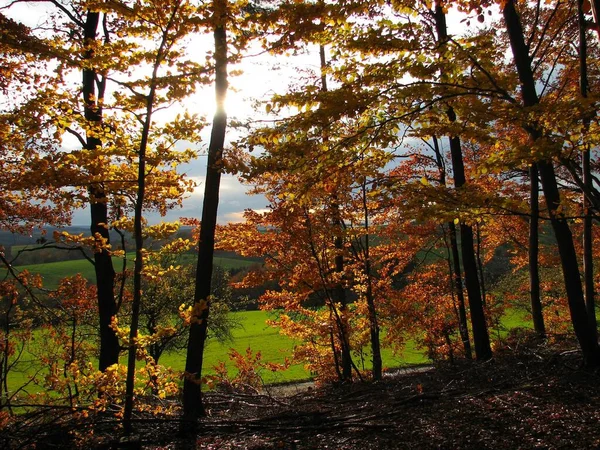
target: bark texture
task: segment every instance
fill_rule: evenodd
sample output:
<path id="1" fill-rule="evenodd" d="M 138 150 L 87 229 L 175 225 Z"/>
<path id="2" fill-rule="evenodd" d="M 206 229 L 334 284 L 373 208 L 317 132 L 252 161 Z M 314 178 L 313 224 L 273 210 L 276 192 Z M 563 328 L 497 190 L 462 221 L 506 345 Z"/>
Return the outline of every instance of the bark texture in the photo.
<path id="1" fill-rule="evenodd" d="M 545 337 L 546 333 L 544 320 L 542 312 L 542 307 L 540 293 L 539 262 L 539 181 L 537 164 L 532 164 L 529 170 L 530 178 L 530 208 L 529 231 L 529 247 L 528 252 L 530 291 L 530 301 L 534 327 L 537 334 L 541 337 Z"/>

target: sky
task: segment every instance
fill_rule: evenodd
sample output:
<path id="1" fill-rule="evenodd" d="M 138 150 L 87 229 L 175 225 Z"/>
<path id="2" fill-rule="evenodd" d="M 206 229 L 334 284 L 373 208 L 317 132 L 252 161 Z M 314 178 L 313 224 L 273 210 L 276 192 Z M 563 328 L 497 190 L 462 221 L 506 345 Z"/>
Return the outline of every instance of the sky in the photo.
<path id="1" fill-rule="evenodd" d="M 168 211 L 166 216 L 162 217 L 157 213 L 149 212 L 144 215 L 150 224 L 164 221 L 173 222 L 182 217 L 197 218 L 201 217 L 207 161 L 207 152 L 214 110 L 214 86 L 206 86 L 186 101 L 185 107 L 191 112 L 206 115 L 208 124 L 202 132 L 202 143 L 196 149 L 200 157 L 189 163 L 181 166 L 180 171 L 184 173 L 196 183 L 196 189 L 184 199 L 182 208 L 176 208 Z M 264 98 L 273 91 L 274 85 L 283 90 L 286 86 L 270 68 L 268 58 L 248 58 L 244 63 L 241 75 L 229 77 L 230 88 L 227 95 L 226 108 L 230 120 L 245 120 L 258 116 L 252 107 L 257 98 Z M 218 212 L 218 223 L 223 224 L 242 221 L 244 209 L 262 210 L 267 207 L 267 200 L 261 195 L 247 195 L 249 187 L 241 183 L 235 175 L 223 174 L 221 178 L 219 207 Z M 73 225 L 84 225 L 89 223 L 89 211 L 85 209 L 76 211 L 73 216 Z M 225 146 L 239 135 L 232 129 L 228 129 Z M 238 66 L 230 69 L 240 69 Z M 169 114 L 168 110 L 162 114 Z"/>
<path id="2" fill-rule="evenodd" d="M 253 105 L 257 99 L 264 99 L 275 91 L 284 92 L 290 80 L 302 69 L 318 69 L 319 59 L 317 47 L 312 52 L 285 60 L 284 58 L 265 55 L 247 57 L 239 67 L 229 67 L 241 71 L 240 75 L 229 77 L 230 87 L 227 98 L 227 110 L 230 117 L 242 120 L 250 118 L 260 118 L 262 113 L 254 110 Z M 177 221 L 180 217 L 199 218 L 201 214 L 206 168 L 206 150 L 209 140 L 211 119 L 214 109 L 214 91 L 212 86 L 206 86 L 186 102 L 185 107 L 192 112 L 206 115 L 209 125 L 203 130 L 203 145 L 198 149 L 200 156 L 194 161 L 182 167 L 183 171 L 196 182 L 197 186 L 194 192 L 183 200 L 183 207 L 169 210 L 166 216 L 162 217 L 157 213 L 147 213 L 146 217 L 151 224 L 163 221 Z M 223 174 L 221 182 L 218 222 L 221 224 L 242 221 L 244 209 L 265 210 L 268 202 L 262 195 L 247 195 L 248 187 L 244 185 L 233 175 Z M 13 18 L 32 27 L 42 23 L 47 14 L 48 7 L 42 3 L 20 3 L 3 12 Z M 74 211 L 72 225 L 84 226 L 89 224 L 89 212 L 87 208 Z M 457 17 L 449 17 L 449 27 L 460 25 Z M 64 146 L 75 148 L 78 144 L 67 139 Z M 0 0 L 0 5 L 5 6 L 10 1 Z M 231 129 L 227 139 L 232 139 Z M 204 59 L 202 54 L 199 59 Z"/>
<path id="3" fill-rule="evenodd" d="M 286 86 L 286 78 L 273 68 L 275 64 L 273 58 L 263 55 L 255 55 L 246 58 L 241 66 L 230 66 L 230 70 L 241 71 L 239 75 L 229 77 L 230 88 L 228 92 L 226 104 L 229 118 L 243 120 L 257 116 L 252 106 L 258 98 L 265 98 L 276 89 L 282 91 Z M 197 150 L 200 156 L 194 161 L 181 167 L 181 171 L 196 182 L 196 190 L 184 199 L 183 207 L 169 210 L 164 218 L 157 213 L 150 212 L 145 215 L 150 224 L 162 221 L 177 221 L 180 217 L 197 218 L 201 216 L 207 158 L 206 153 L 210 135 L 212 116 L 214 112 L 214 86 L 207 86 L 200 90 L 186 102 L 185 106 L 190 112 L 205 115 L 209 124 L 202 132 L 203 142 Z M 243 185 L 234 175 L 223 174 L 221 182 L 218 222 L 223 223 L 242 221 L 244 209 L 262 210 L 266 208 L 267 202 L 263 196 L 247 194 L 248 186 Z M 19 3 L 2 12 L 8 16 L 31 27 L 35 27 L 42 24 L 50 8 L 42 3 Z M 72 225 L 82 226 L 89 225 L 89 208 L 75 210 L 72 219 Z M 66 150 L 77 148 L 79 144 L 75 139 L 66 135 L 63 143 Z M 0 7 L 11 3 L 6 0 L 0 0 Z M 228 141 L 236 136 L 229 130 Z M 199 54 L 198 59 L 203 60 L 205 55 Z M 181 111 L 173 110 L 173 115 Z"/>

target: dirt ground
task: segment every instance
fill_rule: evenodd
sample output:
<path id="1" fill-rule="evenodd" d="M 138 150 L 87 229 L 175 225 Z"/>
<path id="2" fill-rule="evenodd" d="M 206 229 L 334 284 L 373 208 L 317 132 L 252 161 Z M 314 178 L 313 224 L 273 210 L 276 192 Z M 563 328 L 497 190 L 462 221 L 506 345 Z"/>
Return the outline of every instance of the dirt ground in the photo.
<path id="1" fill-rule="evenodd" d="M 278 395 L 264 395 L 214 392 L 206 396 L 208 416 L 202 420 L 196 433 L 183 437 L 179 434 L 180 424 L 176 417 L 138 417 L 135 435 L 129 439 L 119 438 L 118 423 L 110 420 L 96 421 L 93 439 L 80 444 L 86 448 L 123 449 L 127 448 L 162 449 L 358 449 L 600 449 L 600 374 L 580 369 L 580 355 L 573 342 L 564 342 L 559 346 L 515 340 L 507 350 L 496 352 L 493 360 L 483 363 L 460 361 L 387 377 L 382 382 L 368 382 L 312 388 L 306 385 L 296 391 L 289 390 Z M 36 435 L 14 429 L 7 448 L 72 448 L 75 443 L 67 438 L 66 429 L 60 431 L 63 439 L 58 438 L 56 429 L 39 429 Z"/>

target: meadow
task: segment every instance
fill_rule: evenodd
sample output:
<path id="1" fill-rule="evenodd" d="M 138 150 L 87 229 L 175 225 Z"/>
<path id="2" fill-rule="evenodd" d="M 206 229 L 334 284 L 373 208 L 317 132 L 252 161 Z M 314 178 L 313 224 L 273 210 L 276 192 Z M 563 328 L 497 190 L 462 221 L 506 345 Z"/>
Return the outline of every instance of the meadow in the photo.
<path id="1" fill-rule="evenodd" d="M 229 349 L 232 348 L 241 353 L 245 352 L 248 347 L 254 352 L 260 351 L 263 361 L 282 363 L 286 357 L 291 357 L 295 343 L 292 339 L 280 334 L 278 329 L 268 325 L 266 321 L 275 317 L 274 313 L 265 311 L 248 311 L 230 313 L 237 316 L 240 324 L 239 328 L 233 330 L 233 342 L 220 343 L 216 341 L 209 341 L 206 349 L 204 363 L 209 374 L 213 372 L 212 368 L 220 361 L 225 361 L 231 373 L 235 371 L 228 357 Z M 389 348 L 383 350 L 384 367 L 393 368 L 409 365 L 425 363 L 429 361 L 422 351 L 416 348 L 414 342 L 410 341 L 402 355 L 394 356 Z M 292 366 L 284 372 L 274 373 L 267 371 L 260 373 L 266 383 L 277 383 L 301 381 L 311 379 L 311 374 L 300 364 Z M 161 364 L 182 371 L 184 364 L 183 355 L 171 352 L 161 358 Z M 371 366 L 370 361 L 365 361 L 365 369 Z"/>
<path id="2" fill-rule="evenodd" d="M 233 312 L 240 326 L 233 330 L 233 341 L 222 343 L 215 340 L 209 340 L 204 356 L 204 364 L 205 374 L 215 374 L 214 368 L 221 360 L 227 367 L 230 375 L 235 375 L 235 368 L 228 355 L 231 348 L 243 354 L 248 347 L 255 353 L 260 351 L 264 362 L 282 363 L 286 357 L 291 357 L 295 343 L 292 339 L 280 334 L 278 329 L 267 324 L 267 320 L 275 317 L 273 312 L 261 311 L 246 311 L 242 312 Z M 403 353 L 395 355 L 389 348 L 382 348 L 383 367 L 388 370 L 414 365 L 431 363 L 423 350 L 419 348 L 413 340 L 408 340 Z M 284 371 L 274 373 L 266 370 L 259 373 L 264 383 L 273 384 L 298 382 L 310 380 L 312 375 L 300 364 L 294 364 Z M 19 370 L 12 373 L 9 378 L 10 389 L 14 389 L 24 384 L 37 367 L 32 349 L 28 349 L 23 355 Z M 496 339 L 505 335 L 507 330 L 518 327 L 532 327 L 523 312 L 518 310 L 509 310 L 503 319 L 500 330 L 490 330 L 491 337 Z M 160 360 L 160 364 L 178 371 L 183 371 L 185 363 L 185 350 L 164 353 Z M 371 368 L 368 351 L 364 353 L 364 367 L 355 354 L 355 362 L 362 370 Z M 30 386 L 29 392 L 35 392 L 41 388 Z M 121 362 L 125 364 L 125 354 Z M 94 367 L 97 362 L 93 361 Z"/>
<path id="3" fill-rule="evenodd" d="M 78 273 L 90 281 L 95 280 L 94 267 L 87 259 L 74 260 L 34 264 L 28 264 L 14 267 L 18 271 L 28 270 L 31 274 L 38 274 L 42 275 L 44 282 L 44 287 L 48 289 L 56 289 L 60 281 L 66 274 L 73 275 Z M 245 259 L 228 256 L 216 256 L 213 263 L 228 270 L 234 270 L 246 268 L 256 262 Z M 184 254 L 181 259 L 180 264 L 190 264 L 195 262 L 196 258 L 195 254 Z M 122 271 L 123 258 L 113 257 L 113 264 L 117 272 Z M 128 269 L 133 269 L 134 253 L 128 253 L 127 256 Z M 6 274 L 6 268 L 0 268 L 0 279 L 4 278 Z"/>
<path id="4" fill-rule="evenodd" d="M 230 375 L 234 375 L 237 371 L 228 356 L 231 348 L 243 354 L 249 347 L 253 353 L 260 352 L 264 362 L 283 363 L 286 357 L 291 358 L 295 342 L 291 339 L 280 334 L 279 330 L 267 324 L 267 320 L 274 317 L 273 312 L 259 311 L 246 311 L 242 312 L 233 312 L 240 326 L 233 330 L 233 341 L 222 343 L 215 340 L 209 340 L 204 356 L 204 374 L 215 374 L 214 368 L 221 360 L 227 367 Z M 25 384 L 28 380 L 39 368 L 35 354 L 36 338 L 27 349 L 23 355 L 17 368 L 9 376 L 9 389 L 13 390 Z M 410 341 L 402 355 L 393 355 L 390 349 L 381 349 L 385 368 L 394 368 L 430 362 L 424 353 L 415 346 L 414 342 Z M 311 379 L 311 375 L 302 364 L 296 364 L 281 372 L 273 372 L 266 370 L 259 373 L 264 383 L 273 384 L 307 381 Z M 161 356 L 160 364 L 178 371 L 183 371 L 185 364 L 185 350 L 167 352 Z M 31 385 L 26 389 L 30 392 L 39 391 L 42 387 Z M 365 361 L 364 369 L 370 367 L 370 361 Z M 126 355 L 123 354 L 121 363 L 126 364 Z M 94 367 L 98 361 L 93 361 Z M 355 364 L 360 365 L 357 359 Z"/>
<path id="5" fill-rule="evenodd" d="M 292 355 L 295 342 L 289 338 L 280 334 L 279 330 L 267 324 L 267 320 L 274 318 L 274 313 L 262 311 L 231 312 L 239 326 L 232 331 L 233 338 L 231 342 L 221 343 L 215 340 L 210 340 L 205 351 L 204 360 L 205 374 L 215 373 L 213 367 L 223 360 L 231 375 L 236 371 L 229 357 L 230 348 L 243 354 L 248 347 L 254 352 L 261 352 L 263 362 L 281 362 Z M 44 286 L 51 289 L 56 287 L 64 274 L 80 273 L 89 280 L 93 280 L 94 276 L 93 266 L 85 259 L 18 266 L 19 270 L 26 269 L 33 273 L 40 273 L 44 279 Z M 389 348 L 382 348 L 383 367 L 389 369 L 429 362 L 425 352 L 417 347 L 414 341 L 408 341 L 403 352 L 395 356 Z M 309 380 L 312 376 L 301 364 L 297 364 L 282 372 L 264 371 L 261 375 L 265 383 L 285 383 Z M 30 348 L 23 356 L 19 371 L 12 372 L 9 382 L 12 388 L 20 387 L 35 370 L 35 348 Z M 494 338 L 502 337 L 507 329 L 531 326 L 521 311 L 509 311 L 502 320 L 502 331 L 489 330 Z M 256 262 L 229 255 L 215 257 L 215 264 L 226 269 L 242 269 Z M 183 370 L 185 363 L 185 351 L 174 351 L 163 354 L 159 362 L 163 365 L 178 370 Z M 355 363 L 362 369 L 369 369 L 371 365 L 369 352 L 365 351 L 361 359 L 355 354 Z M 195 254 L 184 255 L 180 263 L 185 264 L 193 263 Z M 122 259 L 114 258 L 114 263 L 117 270 L 121 267 Z M 128 254 L 129 262 L 133 261 L 133 254 Z"/>

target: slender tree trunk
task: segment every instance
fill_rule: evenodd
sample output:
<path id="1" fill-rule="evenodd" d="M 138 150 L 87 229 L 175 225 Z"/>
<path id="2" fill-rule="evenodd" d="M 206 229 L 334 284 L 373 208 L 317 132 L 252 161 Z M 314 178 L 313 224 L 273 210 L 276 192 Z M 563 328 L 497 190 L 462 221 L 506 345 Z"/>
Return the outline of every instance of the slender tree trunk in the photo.
<path id="1" fill-rule="evenodd" d="M 550 160 L 537 161 L 543 190 L 553 229 L 558 245 L 567 296 L 573 327 L 583 353 L 584 365 L 588 367 L 598 367 L 600 363 L 600 350 L 598 343 L 590 329 L 588 317 L 584 300 L 577 258 L 572 235 L 567 220 L 558 210 L 560 203 L 560 195 L 553 165 Z M 529 55 L 519 17 L 514 4 L 514 0 L 507 0 L 503 10 L 503 15 L 520 81 L 524 107 L 532 107 L 539 103 Z M 525 126 L 532 141 L 538 141 L 542 136 L 541 132 L 536 126 Z"/>
<path id="2" fill-rule="evenodd" d="M 144 202 L 146 181 L 145 176 L 146 151 L 153 107 L 155 88 L 152 84 L 151 93 L 147 99 L 146 119 L 144 123 L 138 156 L 138 182 L 137 196 L 134 209 L 134 234 L 136 258 L 134 263 L 133 286 L 132 314 L 130 326 L 125 400 L 123 421 L 125 433 L 131 433 L 132 429 L 133 395 L 135 379 L 135 371 L 141 299 L 141 281 L 143 266 L 143 257 L 144 241 L 142 231 L 142 214 Z M 156 77 L 156 70 L 153 79 L 153 83 Z"/>
<path id="3" fill-rule="evenodd" d="M 330 327 L 330 334 L 329 332 L 330 340 L 330 346 L 332 353 L 334 361 L 335 370 L 338 376 L 339 381 L 344 379 L 341 369 L 340 371 L 341 364 L 339 360 L 339 356 L 336 348 L 334 332 L 333 327 Z M 330 308 L 329 320 L 331 321 L 333 317 L 333 312 L 331 306 Z"/>
<path id="4" fill-rule="evenodd" d="M 368 315 L 370 327 L 370 337 L 373 362 L 372 372 L 373 380 L 377 381 L 382 379 L 382 362 L 380 340 L 380 332 L 377 315 L 377 310 L 375 304 L 372 286 L 371 261 L 370 258 L 370 241 L 369 212 L 367 203 L 366 188 L 366 180 L 362 185 L 362 199 L 364 215 L 365 229 L 364 268 L 365 274 L 367 278 L 367 285 L 366 298 L 368 310 Z"/>
<path id="5" fill-rule="evenodd" d="M 465 353 L 466 359 L 472 359 L 472 351 L 469 337 L 468 324 L 460 265 L 459 249 L 457 241 L 457 231 L 454 223 L 451 220 L 448 224 L 450 242 L 450 255 L 451 259 L 450 266 L 450 274 L 453 279 L 453 286 L 458 302 L 458 308 L 459 330 Z M 439 172 L 439 181 L 442 186 L 447 186 L 445 166 L 444 161 L 437 137 L 433 136 L 433 145 Z"/>
<path id="6" fill-rule="evenodd" d="M 457 240 L 457 231 L 454 222 L 449 222 L 448 227 L 449 225 L 450 242 L 454 275 L 454 286 L 458 301 L 459 323 L 459 329 L 465 352 L 465 356 L 468 360 L 473 358 L 468 329 L 468 325 L 463 288 L 460 266 L 459 250 Z"/>
<path id="7" fill-rule="evenodd" d="M 165 58 L 171 32 L 179 10 L 179 3 L 175 3 L 169 17 L 169 21 L 162 31 L 161 41 L 154 60 L 149 92 L 145 99 L 146 103 L 145 117 L 138 152 L 138 167 L 137 194 L 134 209 L 134 234 L 136 258 L 134 264 L 132 309 L 128 348 L 128 357 L 124 411 L 123 418 L 124 430 L 128 435 L 132 430 L 132 418 L 134 394 L 136 360 L 138 343 L 137 343 L 142 295 L 142 274 L 144 263 L 143 213 L 146 190 L 146 156 L 154 109 L 159 69 Z"/>
<path id="8" fill-rule="evenodd" d="M 202 399 L 201 382 L 203 363 L 203 355 L 207 334 L 209 312 L 215 236 L 222 162 L 222 156 L 225 139 L 227 120 L 225 101 L 228 83 L 227 78 L 227 53 L 226 16 L 227 2 L 223 0 L 216 0 L 214 4 L 215 10 L 214 15 L 215 27 L 214 32 L 215 54 L 215 84 L 217 109 L 214 117 L 208 153 L 207 170 L 200 233 L 193 317 L 188 341 L 183 394 L 183 409 L 184 419 L 189 422 L 205 415 Z"/>
<path id="9" fill-rule="evenodd" d="M 481 238 L 480 228 L 479 224 L 476 224 L 476 257 L 479 279 L 481 291 L 483 305 L 486 306 L 487 298 L 487 294 L 484 275 L 484 268 L 482 259 Z"/>
<path id="10" fill-rule="evenodd" d="M 540 291 L 539 266 L 539 184 L 537 164 L 533 163 L 529 168 L 530 180 L 530 207 L 529 230 L 529 247 L 528 251 L 529 267 L 530 295 L 531 308 L 535 332 L 542 338 L 546 337 L 545 325 L 542 310 Z"/>
<path id="11" fill-rule="evenodd" d="M 348 328 L 347 317 L 347 299 L 346 290 L 342 282 L 339 282 L 334 288 L 332 292 L 336 303 L 339 303 L 340 307 L 341 330 L 342 338 L 347 343 Z M 341 365 L 342 371 L 342 380 L 352 380 L 352 361 L 350 345 L 342 345 Z M 344 260 L 343 255 L 339 254 L 334 257 L 335 269 L 338 274 L 344 274 Z M 343 250 L 343 242 L 340 236 L 336 236 L 334 239 L 334 246 L 339 253 Z M 333 205 L 334 209 L 338 207 L 337 205 Z M 337 225 L 341 226 L 337 220 L 336 221 Z"/>
<path id="12" fill-rule="evenodd" d="M 114 330 L 110 327 L 112 318 L 117 312 L 116 302 L 114 296 L 115 273 L 111 257 L 105 248 L 100 252 L 95 252 L 94 256 L 99 319 L 100 346 L 99 359 L 99 370 L 104 371 L 110 366 L 117 363 L 120 349 L 118 338 Z M 108 226 L 108 200 L 102 184 L 93 184 L 89 188 L 91 219 L 91 236 L 99 236 L 98 241 L 105 240 L 108 245 L 110 241 Z M 99 99 L 96 90 L 96 71 L 92 68 L 84 68 L 83 73 L 83 83 L 84 111 L 85 119 L 91 123 L 92 127 L 101 123 L 102 119 L 102 110 L 98 103 Z M 86 47 L 92 46 L 95 40 L 98 26 L 100 13 L 88 11 L 84 28 L 84 42 Z M 86 136 L 86 149 L 92 151 L 102 146 L 102 142 L 91 133 Z M 84 52 L 84 58 L 90 59 L 93 55 L 93 51 L 89 49 Z"/>
<path id="13" fill-rule="evenodd" d="M 9 359 L 11 355 L 11 333 L 12 329 L 11 324 L 11 312 L 14 306 L 13 302 L 10 302 L 3 317 L 4 321 L 4 325 L 1 350 L 3 354 L 0 361 L 1 375 L 1 380 L 0 410 L 7 408 L 12 416 L 13 412 L 11 405 L 11 396 L 8 387 L 8 378 L 10 370 L 10 363 Z"/>
<path id="14" fill-rule="evenodd" d="M 374 381 L 382 380 L 382 361 L 380 339 L 380 330 L 378 322 L 377 315 L 372 288 L 372 283 L 369 276 L 366 294 L 365 294 L 367 303 L 370 327 L 370 338 L 372 354 L 372 377 Z M 367 260 L 365 269 L 370 271 L 370 261 Z"/>
<path id="15" fill-rule="evenodd" d="M 487 360 L 491 358 L 492 354 L 486 322 L 477 269 L 477 264 L 474 251 L 473 231 L 471 226 L 461 223 L 460 228 L 462 261 L 465 274 L 465 284 L 468 297 L 476 356 L 477 360 Z M 461 189 L 466 183 L 461 143 L 459 136 L 449 136 L 455 188 Z M 442 6 L 437 2 L 435 12 L 436 26 L 440 45 L 444 44 L 448 39 L 445 16 Z M 452 107 L 448 107 L 447 115 L 450 122 L 456 122 L 456 115 Z"/>
<path id="16" fill-rule="evenodd" d="M 586 310 L 587 310 L 589 326 L 595 340 L 598 341 L 598 335 L 595 302 L 594 274 L 593 251 L 593 216 L 591 212 L 591 206 L 589 201 L 584 194 L 583 200 L 584 204 L 583 254 L 583 262 Z M 583 167 L 584 183 L 591 188 L 591 182 L 592 178 L 590 164 L 590 150 L 588 147 L 583 154 Z"/>
<path id="17" fill-rule="evenodd" d="M 78 324 L 77 319 L 75 314 L 73 313 L 71 325 L 70 336 L 69 357 L 68 361 L 65 361 L 63 368 L 63 374 L 66 380 L 68 376 L 68 367 L 76 361 L 76 336 Z M 67 383 L 67 387 L 69 392 L 69 401 L 72 408 L 76 404 L 75 399 L 78 398 L 78 389 L 76 380 L 73 380 L 74 386 L 73 385 L 74 393 L 71 389 L 70 383 Z"/>
<path id="18" fill-rule="evenodd" d="M 593 249 L 593 219 L 591 211 L 592 206 L 590 201 L 586 194 L 592 189 L 592 180 L 590 154 L 590 149 L 589 145 L 585 144 L 582 159 L 582 171 L 584 187 L 582 194 L 583 196 L 583 212 L 584 216 L 583 237 L 583 255 L 584 289 L 586 308 L 588 315 L 588 320 L 591 331 L 597 342 L 598 338 L 597 323 L 595 307 L 594 278 Z M 587 49 L 586 22 L 583 7 L 584 0 L 578 0 L 579 47 L 580 77 L 580 93 L 583 99 L 588 98 L 589 85 L 587 63 Z M 589 119 L 585 117 L 584 122 L 585 129 L 589 128 Z"/>
<path id="19" fill-rule="evenodd" d="M 341 374 L 341 379 L 345 381 L 352 379 L 352 362 L 351 349 L 349 344 L 348 335 L 347 300 L 346 290 L 341 281 L 334 288 L 332 293 L 335 301 L 340 304 L 340 339 L 342 342 L 341 365 L 342 369 Z M 338 229 L 338 233 L 334 238 L 334 247 L 338 253 L 335 257 L 334 263 L 336 273 L 341 276 L 344 272 L 344 259 L 342 253 L 344 247 L 341 235 L 343 231 L 343 224 L 339 212 L 339 207 L 336 196 L 333 194 L 331 208 L 333 215 L 334 226 Z M 319 49 L 321 76 L 321 90 L 326 93 L 328 89 L 327 83 L 326 70 L 327 64 L 324 45 L 320 45 Z M 323 140 L 327 142 L 327 136 L 323 136 Z"/>
<path id="20" fill-rule="evenodd" d="M 473 248 L 474 244 L 472 227 L 461 223 L 460 228 L 462 258 L 465 275 L 465 281 L 469 304 L 475 349 L 475 353 L 477 360 L 487 360 L 491 358 L 492 354 L 487 327 L 477 272 L 477 266 Z"/>

